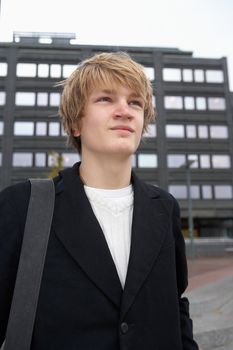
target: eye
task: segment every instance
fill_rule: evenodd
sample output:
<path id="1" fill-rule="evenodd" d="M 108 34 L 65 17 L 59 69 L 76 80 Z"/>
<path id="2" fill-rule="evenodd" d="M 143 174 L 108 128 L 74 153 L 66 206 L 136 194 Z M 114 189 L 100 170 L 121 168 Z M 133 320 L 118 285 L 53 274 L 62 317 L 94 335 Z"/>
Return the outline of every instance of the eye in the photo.
<path id="1" fill-rule="evenodd" d="M 129 103 L 130 105 L 137 106 L 141 108 L 144 108 L 144 105 L 142 101 L 137 99 L 133 99 L 135 100 L 131 100 Z"/>
<path id="2" fill-rule="evenodd" d="M 98 98 L 97 101 L 98 102 L 110 102 L 113 100 L 108 96 L 102 96 Z"/>

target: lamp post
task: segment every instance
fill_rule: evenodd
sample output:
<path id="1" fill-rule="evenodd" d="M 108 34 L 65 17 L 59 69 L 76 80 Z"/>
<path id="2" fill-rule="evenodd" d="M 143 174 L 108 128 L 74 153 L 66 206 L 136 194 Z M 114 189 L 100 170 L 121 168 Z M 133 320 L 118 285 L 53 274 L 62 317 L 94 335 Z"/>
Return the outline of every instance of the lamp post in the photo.
<path id="1" fill-rule="evenodd" d="M 180 167 L 186 169 L 186 178 L 187 190 L 188 210 L 188 232 L 190 241 L 191 259 L 195 258 L 194 242 L 193 231 L 193 221 L 192 206 L 191 187 L 191 165 L 196 161 L 194 160 L 185 161 L 187 162 Z"/>

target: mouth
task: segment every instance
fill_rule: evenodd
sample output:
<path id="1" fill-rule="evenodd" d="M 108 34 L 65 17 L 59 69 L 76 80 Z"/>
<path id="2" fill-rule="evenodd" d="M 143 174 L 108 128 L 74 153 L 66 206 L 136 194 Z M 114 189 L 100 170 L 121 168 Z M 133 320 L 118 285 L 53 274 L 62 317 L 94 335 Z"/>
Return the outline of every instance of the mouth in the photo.
<path id="1" fill-rule="evenodd" d="M 133 133 L 134 131 L 131 127 L 124 125 L 120 125 L 118 126 L 112 127 L 111 130 L 116 130 L 128 132 Z"/>

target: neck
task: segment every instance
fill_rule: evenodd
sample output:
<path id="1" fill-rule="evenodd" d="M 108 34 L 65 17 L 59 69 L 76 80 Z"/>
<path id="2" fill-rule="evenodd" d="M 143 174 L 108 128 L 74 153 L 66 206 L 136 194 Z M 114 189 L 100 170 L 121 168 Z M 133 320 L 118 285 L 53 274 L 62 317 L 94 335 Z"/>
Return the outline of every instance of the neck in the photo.
<path id="1" fill-rule="evenodd" d="M 96 159 L 86 159 L 82 155 L 82 161 L 79 170 L 81 179 L 85 185 L 92 187 L 106 189 L 118 189 L 126 187 L 130 184 L 132 165 L 132 160 L 130 156 L 127 160 L 117 159 Z"/>

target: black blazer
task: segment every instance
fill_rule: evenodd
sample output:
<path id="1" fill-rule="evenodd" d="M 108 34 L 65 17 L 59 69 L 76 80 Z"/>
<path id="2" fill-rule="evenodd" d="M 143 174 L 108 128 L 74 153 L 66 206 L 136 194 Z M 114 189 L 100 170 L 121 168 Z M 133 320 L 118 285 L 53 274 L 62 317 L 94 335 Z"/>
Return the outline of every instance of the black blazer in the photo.
<path id="1" fill-rule="evenodd" d="M 31 350 L 173 350 L 194 350 L 198 348 L 192 337 L 192 322 L 189 317 L 188 300 L 181 297 L 187 286 L 187 268 L 184 242 L 180 229 L 179 207 L 175 199 L 168 193 L 156 187 L 143 183 L 133 173 L 132 180 L 134 191 L 134 207 L 130 256 L 127 276 L 124 291 L 122 289 L 115 266 L 100 226 L 93 212 L 78 174 L 79 164 L 75 164 L 73 168 L 62 171 L 54 181 L 56 192 L 55 207 L 38 304 Z M 29 181 L 6 188 L 0 195 L 0 346 L 4 339 L 16 274 L 30 193 Z"/>

